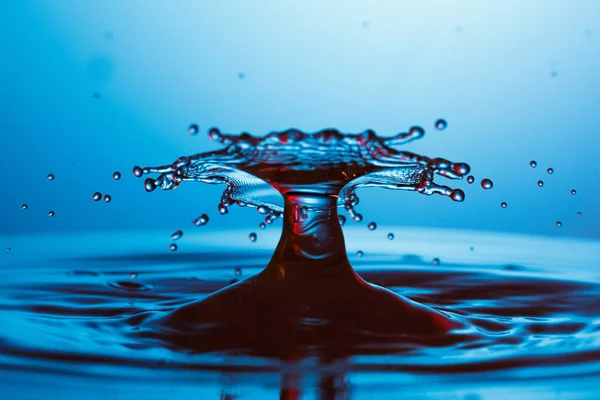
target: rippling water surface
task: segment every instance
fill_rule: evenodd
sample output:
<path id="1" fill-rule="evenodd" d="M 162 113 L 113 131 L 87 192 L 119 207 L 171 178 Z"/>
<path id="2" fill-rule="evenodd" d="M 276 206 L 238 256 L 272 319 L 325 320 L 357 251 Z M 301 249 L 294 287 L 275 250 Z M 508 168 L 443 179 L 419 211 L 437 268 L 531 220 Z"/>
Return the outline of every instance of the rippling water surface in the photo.
<path id="1" fill-rule="evenodd" d="M 177 252 L 169 252 L 164 232 L 99 233 L 57 237 L 10 237 L 11 249 L 0 256 L 0 386 L 9 398 L 62 398 L 82 396 L 89 399 L 144 398 L 285 399 L 441 398 L 456 399 L 592 399 L 600 390 L 600 272 L 597 261 L 600 245 L 597 241 L 564 240 L 474 232 L 394 228 L 395 239 L 387 240 L 387 232 L 348 227 L 345 232 L 350 260 L 362 278 L 425 304 L 465 323 L 467 327 L 443 340 L 384 347 L 366 346 L 340 359 L 326 356 L 326 349 L 314 349 L 303 357 L 282 360 L 239 349 L 202 354 L 171 348 L 151 335 L 140 335 L 140 323 L 149 316 L 162 314 L 260 272 L 269 260 L 280 233 L 275 226 L 260 233 L 257 243 L 248 242 L 246 231 L 223 231 L 183 236 Z"/>

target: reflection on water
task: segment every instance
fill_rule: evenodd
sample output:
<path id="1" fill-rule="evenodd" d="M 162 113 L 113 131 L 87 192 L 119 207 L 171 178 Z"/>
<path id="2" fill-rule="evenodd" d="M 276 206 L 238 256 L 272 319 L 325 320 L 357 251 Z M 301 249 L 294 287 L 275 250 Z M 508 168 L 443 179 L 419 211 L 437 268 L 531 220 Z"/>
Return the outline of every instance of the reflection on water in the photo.
<path id="1" fill-rule="evenodd" d="M 600 310 L 597 302 L 599 291 L 596 255 L 600 253 L 599 242 L 540 239 L 501 235 L 419 230 L 394 229 L 396 240 L 373 239 L 373 232 L 364 229 L 347 232 L 347 246 L 358 272 L 364 279 L 391 289 L 466 323 L 473 329 L 455 333 L 445 342 L 398 343 L 394 346 L 366 346 L 342 357 L 332 357 L 326 349 L 313 348 L 285 360 L 262 356 L 242 349 L 203 354 L 166 348 L 165 343 L 140 334 L 139 328 L 150 315 L 164 313 L 257 273 L 265 266 L 278 233 L 267 229 L 256 243 L 242 240 L 236 250 L 222 251 L 226 237 L 242 236 L 242 232 L 216 232 L 180 237 L 189 244 L 179 252 L 163 252 L 164 235 L 143 233 L 11 238 L 13 251 L 2 253 L 0 275 L 0 385 L 5 393 L 18 393 L 18 398 L 39 398 L 54 392 L 58 398 L 82 395 L 95 399 L 143 396 L 147 398 L 188 397 L 223 399 L 267 398 L 306 399 L 421 398 L 498 399 L 515 392 L 517 398 L 591 398 L 600 387 Z M 362 258 L 353 255 L 358 246 L 365 251 Z M 307 327 L 320 321 L 303 321 Z"/>

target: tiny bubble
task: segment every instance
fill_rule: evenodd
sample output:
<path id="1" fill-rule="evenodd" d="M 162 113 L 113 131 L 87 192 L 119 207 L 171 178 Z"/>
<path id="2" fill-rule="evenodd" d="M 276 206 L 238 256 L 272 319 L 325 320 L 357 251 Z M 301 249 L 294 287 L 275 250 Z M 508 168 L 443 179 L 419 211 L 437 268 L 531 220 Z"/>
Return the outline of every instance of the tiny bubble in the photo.
<path id="1" fill-rule="evenodd" d="M 557 221 L 556 224 L 556 226 L 560 228 L 561 226 L 562 228 L 562 222 L 561 221 Z"/>
<path id="2" fill-rule="evenodd" d="M 570 193 L 573 195 L 577 195 L 575 194 L 577 193 L 575 189 L 572 189 Z"/>
<path id="3" fill-rule="evenodd" d="M 117 171 L 115 171 L 112 176 L 113 176 L 114 181 L 115 180 L 120 180 L 121 178 L 121 173 Z"/>
<path id="4" fill-rule="evenodd" d="M 446 129 L 448 124 L 447 125 L 447 121 L 443 119 L 438 119 L 435 123 L 435 125 L 436 129 L 441 131 Z"/>
<path id="5" fill-rule="evenodd" d="M 493 188 L 493 182 L 489 179 L 486 178 L 481 181 L 481 185 L 483 189 L 489 189 Z"/>
<path id="6" fill-rule="evenodd" d="M 358 257 L 362 257 L 364 254 L 362 250 L 358 250 L 360 251 L 357 251 L 356 256 Z"/>
<path id="7" fill-rule="evenodd" d="M 537 166 L 537 162 L 535 160 L 531 160 L 533 161 L 530 161 L 529 165 L 533 168 L 536 168 Z"/>
<path id="8" fill-rule="evenodd" d="M 377 224 L 374 222 L 372 222 L 368 224 L 368 229 L 371 230 L 375 230 L 377 228 Z"/>
<path id="9" fill-rule="evenodd" d="M 249 234 L 249 240 L 252 242 L 256 242 L 257 238 L 257 234 L 253 232 Z"/>
<path id="10" fill-rule="evenodd" d="M 395 237 L 396 236 L 392 233 L 388 233 L 387 237 L 389 241 L 390 240 L 393 240 Z"/>
<path id="11" fill-rule="evenodd" d="M 436 265 L 440 265 L 440 260 L 439 258 L 435 258 L 432 260 L 432 264 L 438 266 Z"/>
<path id="12" fill-rule="evenodd" d="M 543 187 L 544 186 L 544 182 L 541 180 L 539 180 L 537 184 L 539 187 Z"/>
<path id="13" fill-rule="evenodd" d="M 49 217 L 53 217 L 55 214 L 55 212 L 53 211 L 49 211 L 48 214 Z"/>
<path id="14" fill-rule="evenodd" d="M 25 204 L 22 204 L 21 208 L 22 210 L 26 210 L 28 209 L 28 205 L 24 203 Z"/>
<path id="15" fill-rule="evenodd" d="M 506 202 L 502 202 L 501 205 L 502 208 L 506 208 L 507 207 L 507 203 Z"/>
<path id="16" fill-rule="evenodd" d="M 47 176 L 47 180 L 49 181 L 53 181 L 55 178 L 56 177 L 52 174 L 48 174 Z"/>
<path id="17" fill-rule="evenodd" d="M 173 245 L 172 243 L 169 247 L 170 251 L 175 251 L 179 248 L 178 247 L 177 245 L 173 243 Z"/>
<path id="18" fill-rule="evenodd" d="M 553 168 L 548 168 L 547 171 L 548 174 L 553 174 L 554 172 Z"/>
<path id="19" fill-rule="evenodd" d="M 582 216 L 582 213 L 581 212 L 577 212 L 577 216 Z"/>
<path id="20" fill-rule="evenodd" d="M 189 125 L 188 130 L 188 134 L 192 135 L 196 135 L 199 131 L 199 127 L 197 124 L 193 123 Z"/>
<path id="21" fill-rule="evenodd" d="M 103 195 L 99 192 L 95 192 L 92 197 L 93 200 L 97 202 L 97 201 L 101 200 L 102 196 Z"/>
<path id="22" fill-rule="evenodd" d="M 107 195 L 104 196 L 104 202 L 108 203 L 111 202 L 112 198 L 111 196 L 107 194 Z"/>

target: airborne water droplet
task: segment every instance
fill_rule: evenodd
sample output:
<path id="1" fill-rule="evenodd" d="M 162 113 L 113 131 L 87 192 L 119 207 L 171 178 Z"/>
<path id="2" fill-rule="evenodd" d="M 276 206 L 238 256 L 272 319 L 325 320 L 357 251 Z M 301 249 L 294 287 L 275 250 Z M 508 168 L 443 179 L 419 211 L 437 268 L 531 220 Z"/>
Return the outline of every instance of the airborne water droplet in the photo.
<path id="1" fill-rule="evenodd" d="M 104 202 L 108 203 L 111 202 L 112 198 L 111 196 L 107 194 L 107 195 L 104 196 Z"/>
<path id="2" fill-rule="evenodd" d="M 144 187 L 147 192 L 151 192 L 155 190 L 156 188 L 156 184 L 155 180 L 151 178 L 147 178 L 144 183 Z"/>
<path id="3" fill-rule="evenodd" d="M 571 192 L 572 195 L 576 195 L 576 193 L 577 193 L 575 189 L 572 189 Z"/>
<path id="4" fill-rule="evenodd" d="M 10 252 L 12 249 L 9 247 L 7 247 L 6 250 L 8 252 Z"/>
<path id="5" fill-rule="evenodd" d="M 357 214 L 354 215 L 353 220 L 356 222 L 361 222 L 363 218 L 362 215 L 357 213 Z"/>
<path id="6" fill-rule="evenodd" d="M 490 179 L 486 178 L 481 181 L 481 187 L 486 190 L 489 189 L 493 188 L 493 183 Z"/>
<path id="7" fill-rule="evenodd" d="M 130 274 L 130 279 L 136 279 L 138 275 L 137 273 L 133 272 L 131 273 Z"/>
<path id="8" fill-rule="evenodd" d="M 113 176 L 114 181 L 115 180 L 120 180 L 121 176 L 121 173 L 119 171 L 115 171 L 112 176 Z"/>
<path id="9" fill-rule="evenodd" d="M 143 175 L 143 171 L 141 167 L 137 166 L 136 165 L 133 169 L 133 172 L 134 176 L 139 178 L 140 177 Z"/>
<path id="10" fill-rule="evenodd" d="M 97 202 L 98 201 L 102 199 L 102 194 L 99 192 L 95 192 L 93 195 L 92 199 Z"/>
<path id="11" fill-rule="evenodd" d="M 360 251 L 357 251 L 356 256 L 358 257 L 362 257 L 364 254 L 362 250 L 358 250 Z"/>
<path id="12" fill-rule="evenodd" d="M 188 130 L 188 134 L 193 135 L 197 134 L 199 131 L 199 127 L 197 124 L 193 123 L 189 125 Z"/>
<path id="13" fill-rule="evenodd" d="M 453 201 L 460 202 L 464 201 L 465 197 L 465 192 L 460 189 L 456 189 L 452 191 L 450 196 Z"/>
<path id="14" fill-rule="evenodd" d="M 536 168 L 537 166 L 537 162 L 535 160 L 531 160 L 533 161 L 530 161 L 529 165 L 533 168 Z"/>
<path id="15" fill-rule="evenodd" d="M 438 266 L 436 265 L 440 265 L 440 260 L 439 258 L 435 258 L 432 260 L 432 264 Z"/>
<path id="16" fill-rule="evenodd" d="M 506 202 L 502 202 L 501 205 L 502 208 L 506 208 L 507 207 L 507 203 Z"/>
<path id="17" fill-rule="evenodd" d="M 342 215 L 339 215 L 338 218 L 340 225 L 342 226 L 344 225 L 346 221 L 346 217 Z"/>
<path id="18" fill-rule="evenodd" d="M 262 221 L 259 225 L 260 230 L 261 229 L 265 229 L 266 228 L 266 224 L 263 222 Z"/>
<path id="19" fill-rule="evenodd" d="M 28 209 L 28 205 L 24 203 L 25 204 L 22 204 L 21 208 L 22 210 L 26 210 Z"/>
<path id="20" fill-rule="evenodd" d="M 562 227 L 562 222 L 561 221 L 557 221 L 556 224 L 557 227 Z"/>
<path id="21" fill-rule="evenodd" d="M 257 234 L 253 232 L 249 234 L 249 240 L 252 242 L 256 242 L 257 238 Z"/>
<path id="22" fill-rule="evenodd" d="M 577 216 L 582 216 L 582 213 L 581 212 L 577 212 Z"/>
<path id="23" fill-rule="evenodd" d="M 467 177 L 467 182 L 470 184 L 472 184 L 475 180 L 474 176 L 471 175 Z"/>
<path id="24" fill-rule="evenodd" d="M 179 248 L 178 247 L 177 245 L 173 243 L 173 245 L 172 243 L 169 247 L 170 251 L 175 251 Z"/>
<path id="25" fill-rule="evenodd" d="M 55 212 L 53 211 L 49 211 L 48 214 L 49 217 L 53 217 L 55 214 Z"/>
<path id="26" fill-rule="evenodd" d="M 47 176 L 47 180 L 49 181 L 53 181 L 55 178 L 56 177 L 52 174 L 48 174 Z"/>
<path id="27" fill-rule="evenodd" d="M 242 274 L 242 269 L 238 267 L 237 266 L 234 270 L 234 274 L 235 276 L 240 277 Z"/>
<path id="28" fill-rule="evenodd" d="M 171 235 L 171 240 L 177 240 L 183 236 L 183 232 L 182 230 L 178 230 Z"/>
<path id="29" fill-rule="evenodd" d="M 207 214 L 202 214 L 202 215 L 195 219 L 192 223 L 197 226 L 201 226 L 207 224 L 209 220 L 209 218 Z"/>
<path id="30" fill-rule="evenodd" d="M 544 182 L 541 180 L 539 180 L 537 184 L 539 187 L 543 187 L 544 186 Z"/>
<path id="31" fill-rule="evenodd" d="M 374 222 L 372 222 L 368 224 L 368 229 L 373 231 L 374 230 L 377 228 L 377 224 Z"/>
<path id="32" fill-rule="evenodd" d="M 393 240 L 395 237 L 396 236 L 392 233 L 388 233 L 387 237 L 389 241 L 390 240 Z"/>
<path id="33" fill-rule="evenodd" d="M 219 204 L 218 209 L 219 214 L 224 215 L 228 213 L 228 209 L 226 205 L 222 204 Z"/>
<path id="34" fill-rule="evenodd" d="M 444 119 L 438 119 L 435 123 L 435 125 L 436 129 L 441 131 L 446 129 L 448 124 L 447 125 L 447 121 Z"/>
<path id="35" fill-rule="evenodd" d="M 553 174 L 554 172 L 553 168 L 548 168 L 547 171 L 548 174 Z"/>

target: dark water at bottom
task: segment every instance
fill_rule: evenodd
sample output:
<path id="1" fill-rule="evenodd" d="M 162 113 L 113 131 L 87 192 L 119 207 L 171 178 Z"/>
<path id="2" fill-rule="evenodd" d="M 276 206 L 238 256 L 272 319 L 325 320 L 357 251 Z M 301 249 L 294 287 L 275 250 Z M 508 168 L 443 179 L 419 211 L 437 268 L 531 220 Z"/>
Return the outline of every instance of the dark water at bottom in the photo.
<path id="1" fill-rule="evenodd" d="M 179 252 L 169 252 L 165 232 L 96 233 L 70 236 L 2 237 L 12 250 L 0 256 L 0 399 L 78 398 L 93 399 L 165 398 L 232 399 L 528 399 L 594 399 L 600 395 L 600 295 L 599 242 L 512 236 L 500 234 L 409 229 L 394 229 L 395 240 L 386 240 L 387 231 L 346 230 L 347 246 L 351 261 L 362 278 L 436 309 L 466 324 L 466 328 L 434 343 L 406 344 L 383 348 L 365 346 L 357 352 L 340 358 L 321 357 L 318 348 L 305 357 L 282 360 L 253 354 L 241 349 L 200 354 L 180 349 L 172 350 L 153 335 L 140 335 L 137 320 L 153 314 L 167 314 L 178 307 L 261 271 L 267 263 L 280 234 L 274 229 L 261 232 L 257 243 L 247 241 L 247 232 L 228 231 L 186 236 L 179 240 Z"/>

